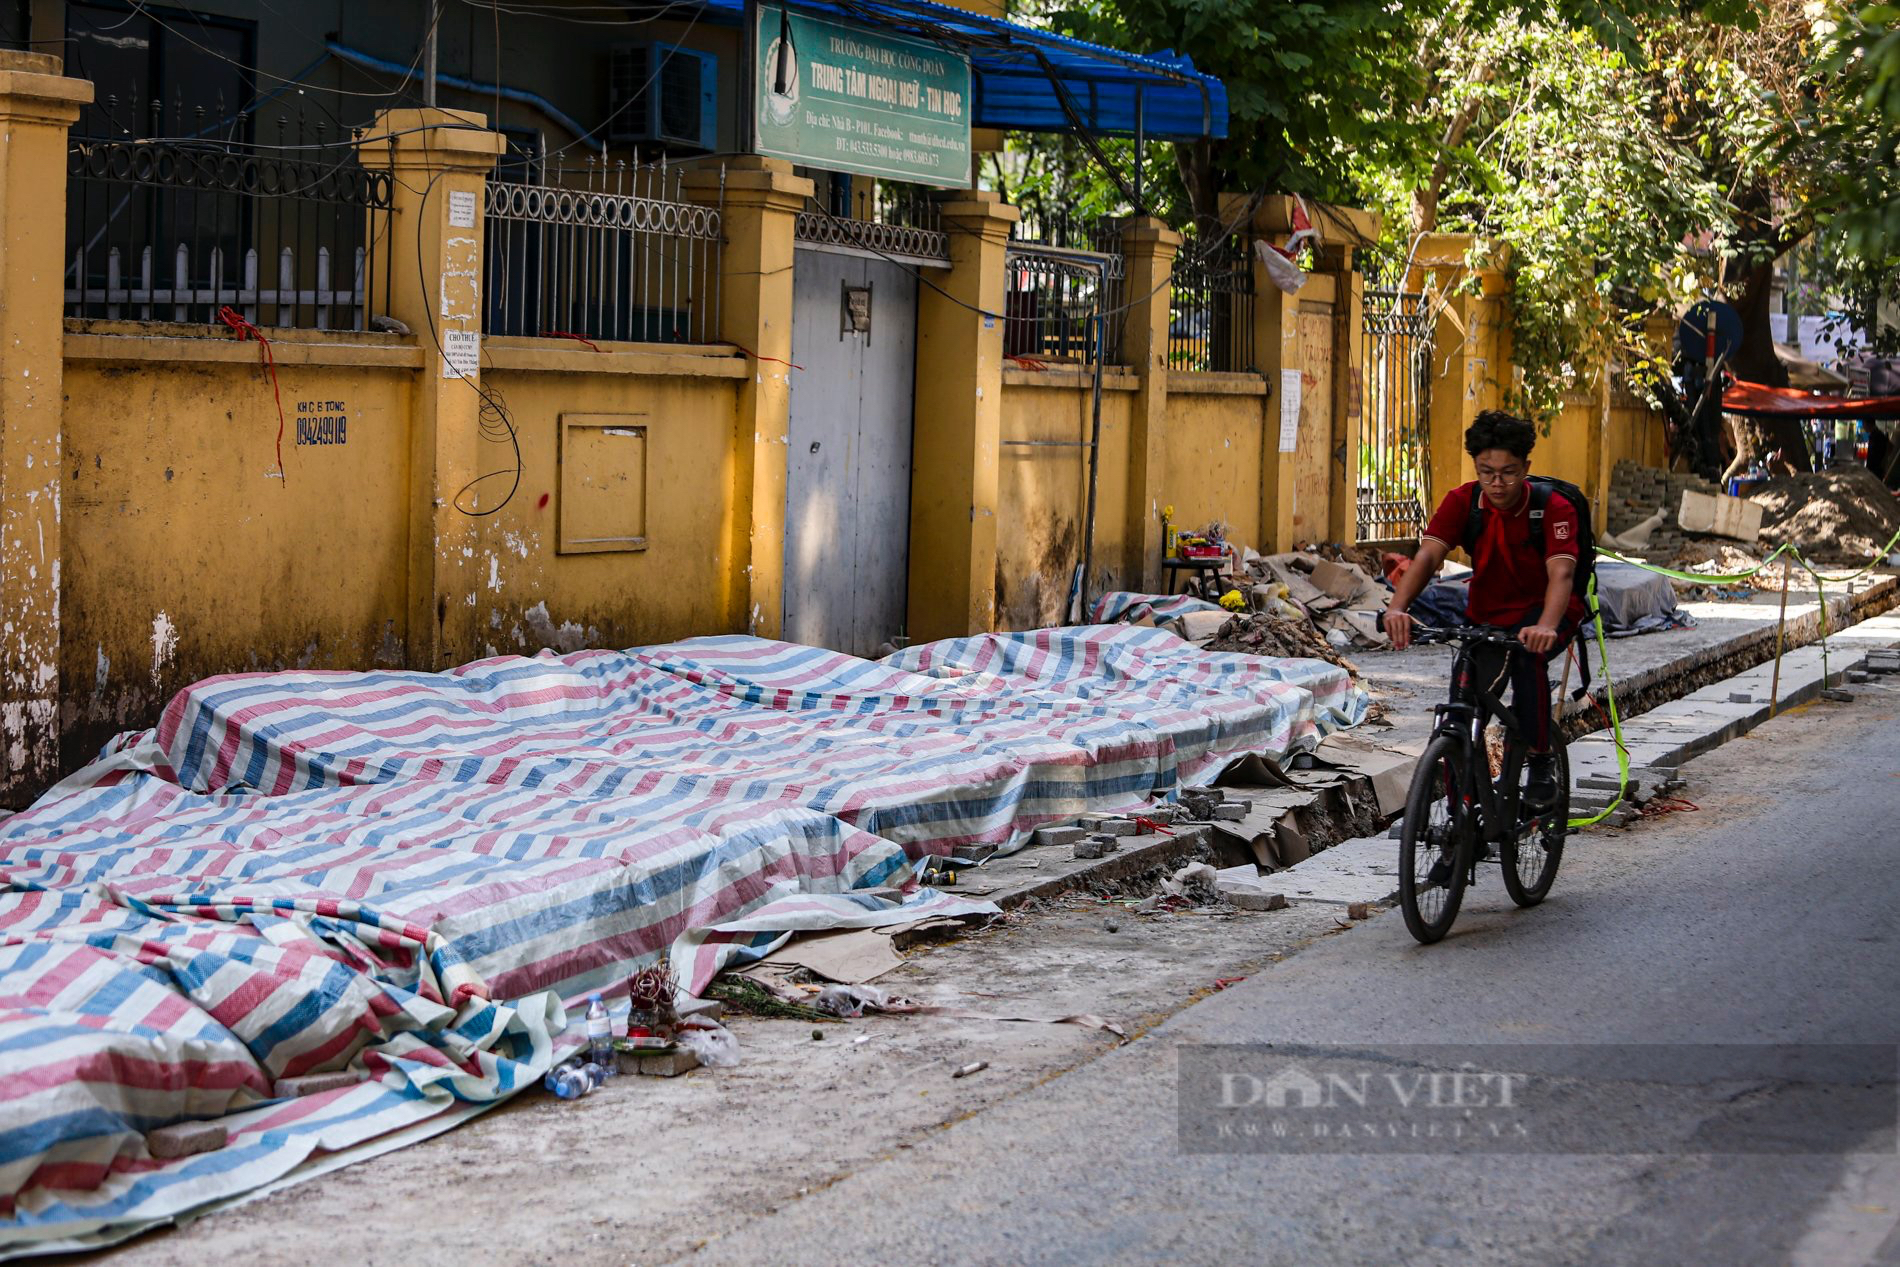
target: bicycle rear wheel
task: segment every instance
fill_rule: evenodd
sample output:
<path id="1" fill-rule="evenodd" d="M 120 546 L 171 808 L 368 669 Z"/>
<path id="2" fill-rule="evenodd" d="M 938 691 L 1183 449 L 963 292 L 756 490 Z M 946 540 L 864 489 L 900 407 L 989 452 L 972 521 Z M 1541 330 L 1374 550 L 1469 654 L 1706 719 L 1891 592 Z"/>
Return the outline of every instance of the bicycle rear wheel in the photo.
<path id="1" fill-rule="evenodd" d="M 1400 844 L 1399 893 L 1407 929 L 1422 944 L 1434 943 L 1447 935 L 1458 912 L 1471 870 L 1472 837 L 1471 818 L 1465 799 L 1464 747 L 1456 737 L 1444 734 L 1430 743 L 1414 773 L 1405 808 Z M 1448 856 L 1452 871 L 1446 883 L 1433 885 L 1428 876 L 1434 865 Z"/>
<path id="2" fill-rule="evenodd" d="M 1501 845 L 1502 876 L 1508 896 L 1521 908 L 1539 904 L 1549 892 L 1559 868 L 1568 828 L 1570 797 L 1570 776 L 1565 746 L 1559 739 L 1553 746 L 1557 800 L 1549 810 L 1533 815 L 1520 814 L 1520 826 Z"/>

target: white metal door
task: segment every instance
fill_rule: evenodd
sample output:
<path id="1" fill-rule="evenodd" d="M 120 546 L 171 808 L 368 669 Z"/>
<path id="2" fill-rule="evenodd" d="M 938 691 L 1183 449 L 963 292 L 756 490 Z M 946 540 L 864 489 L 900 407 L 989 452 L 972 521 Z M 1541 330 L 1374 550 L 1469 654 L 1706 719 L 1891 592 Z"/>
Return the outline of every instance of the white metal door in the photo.
<path id="1" fill-rule="evenodd" d="M 881 259 L 816 250 L 798 250 L 794 283 L 793 369 L 791 377 L 785 573 L 785 636 L 789 640 L 868 656 L 903 632 L 906 608 L 917 282 L 910 269 Z"/>

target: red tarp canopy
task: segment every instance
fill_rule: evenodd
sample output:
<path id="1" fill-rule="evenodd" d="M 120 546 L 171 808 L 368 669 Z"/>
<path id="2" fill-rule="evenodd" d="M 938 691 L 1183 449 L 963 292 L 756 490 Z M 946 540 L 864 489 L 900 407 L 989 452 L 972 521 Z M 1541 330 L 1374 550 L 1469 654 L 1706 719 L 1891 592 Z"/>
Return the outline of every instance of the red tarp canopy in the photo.
<path id="1" fill-rule="evenodd" d="M 1900 396 L 1850 398 L 1836 395 L 1817 394 L 1793 388 L 1778 388 L 1736 380 L 1725 390 L 1722 407 L 1727 412 L 1754 417 L 1824 419 L 1900 419 Z"/>

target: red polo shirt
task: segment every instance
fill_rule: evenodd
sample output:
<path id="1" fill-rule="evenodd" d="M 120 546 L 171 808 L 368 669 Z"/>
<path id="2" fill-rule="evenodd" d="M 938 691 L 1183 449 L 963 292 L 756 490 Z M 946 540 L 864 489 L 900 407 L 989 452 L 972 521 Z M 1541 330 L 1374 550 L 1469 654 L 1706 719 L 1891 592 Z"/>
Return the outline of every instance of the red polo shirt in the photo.
<path id="1" fill-rule="evenodd" d="M 1487 503 L 1483 529 L 1475 546 L 1466 615 L 1475 623 L 1508 626 L 1540 616 L 1549 579 L 1547 557 L 1566 555 L 1574 560 L 1578 555 L 1578 512 L 1564 496 L 1552 491 L 1546 504 L 1543 550 L 1530 539 L 1529 500 L 1527 485 L 1515 511 L 1504 512 Z M 1422 535 L 1450 547 L 1463 546 L 1473 498 L 1481 495 L 1477 482 L 1468 483 L 1451 491 L 1439 505 Z M 1580 623 L 1585 613 L 1584 601 L 1574 584 L 1566 615 L 1574 623 Z"/>

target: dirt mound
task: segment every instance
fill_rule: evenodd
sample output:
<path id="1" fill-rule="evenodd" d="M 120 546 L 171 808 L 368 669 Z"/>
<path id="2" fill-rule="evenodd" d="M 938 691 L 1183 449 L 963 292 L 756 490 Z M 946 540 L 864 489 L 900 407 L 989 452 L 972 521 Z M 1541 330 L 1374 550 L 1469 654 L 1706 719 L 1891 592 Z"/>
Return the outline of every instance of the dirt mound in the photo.
<path id="1" fill-rule="evenodd" d="M 1843 470 L 1779 477 L 1757 490 L 1750 499 L 1765 508 L 1761 539 L 1772 544 L 1794 542 L 1808 557 L 1833 562 L 1868 562 L 1900 529 L 1900 500 L 1866 468 L 1854 467 Z"/>
<path id="2" fill-rule="evenodd" d="M 1307 623 L 1285 619 L 1262 612 L 1231 618 L 1204 648 L 1209 651 L 1246 653 L 1279 658 L 1323 659 L 1357 674 L 1356 668 Z"/>

